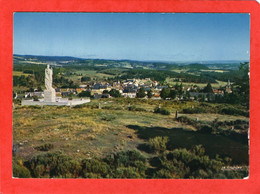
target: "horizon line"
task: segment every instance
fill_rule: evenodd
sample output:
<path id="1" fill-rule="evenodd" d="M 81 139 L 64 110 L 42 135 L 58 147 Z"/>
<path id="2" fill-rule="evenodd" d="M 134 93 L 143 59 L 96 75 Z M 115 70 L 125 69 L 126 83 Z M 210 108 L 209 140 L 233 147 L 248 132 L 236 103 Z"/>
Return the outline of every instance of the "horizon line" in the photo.
<path id="1" fill-rule="evenodd" d="M 220 62 L 237 61 L 250 62 L 250 60 L 244 59 L 223 59 L 205 60 L 180 60 L 182 61 L 178 60 L 174 61 L 175 60 L 165 60 L 161 59 L 155 60 L 142 59 L 144 60 L 133 59 L 129 59 L 123 58 L 119 59 L 111 58 L 90 58 L 80 57 L 64 55 L 65 56 L 59 55 L 47 55 L 25 54 L 17 54 L 13 53 L 13 57 L 15 55 L 23 56 L 48 57 L 67 57 L 79 59 L 84 60 L 108 60 L 125 61 L 129 61 L 146 62 L 158 62 L 173 63 L 182 62 L 180 63 L 195 62 L 214 62 L 218 61 Z"/>

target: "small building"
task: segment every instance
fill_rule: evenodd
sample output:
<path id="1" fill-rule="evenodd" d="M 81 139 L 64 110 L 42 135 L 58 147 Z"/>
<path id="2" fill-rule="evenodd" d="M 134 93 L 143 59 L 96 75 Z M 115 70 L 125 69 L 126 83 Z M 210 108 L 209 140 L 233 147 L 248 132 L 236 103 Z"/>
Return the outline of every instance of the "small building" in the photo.
<path id="1" fill-rule="evenodd" d="M 160 100 L 161 99 L 160 94 L 161 93 L 154 93 L 152 99 L 156 99 Z"/>
<path id="2" fill-rule="evenodd" d="M 128 97 L 129 98 L 136 98 L 136 93 L 127 92 L 129 93 L 125 93 L 121 94 L 126 98 Z"/>
<path id="3" fill-rule="evenodd" d="M 232 90 L 231 85 L 229 79 L 228 82 L 225 88 L 225 92 L 228 93 L 232 93 Z"/>
<path id="4" fill-rule="evenodd" d="M 44 97 L 44 92 L 26 92 L 25 94 L 25 98 L 30 98 L 34 96 L 37 96 L 39 98 Z"/>
<path id="5" fill-rule="evenodd" d="M 213 89 L 213 93 L 216 95 L 224 95 L 224 91 L 219 89 Z"/>
<path id="6" fill-rule="evenodd" d="M 102 94 L 105 89 L 92 89 L 91 91 L 91 95 L 98 94 Z"/>
<path id="7" fill-rule="evenodd" d="M 79 88 L 86 88 L 88 86 L 86 85 L 79 85 Z"/>
<path id="8" fill-rule="evenodd" d="M 77 94 L 82 93 L 80 92 L 87 90 L 84 88 L 76 88 L 76 90 Z"/>

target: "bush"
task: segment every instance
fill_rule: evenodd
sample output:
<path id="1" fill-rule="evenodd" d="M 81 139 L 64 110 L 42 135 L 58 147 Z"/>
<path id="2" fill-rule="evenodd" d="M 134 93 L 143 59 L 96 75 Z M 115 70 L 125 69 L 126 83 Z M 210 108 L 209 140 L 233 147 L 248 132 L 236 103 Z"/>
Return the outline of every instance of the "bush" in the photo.
<path id="1" fill-rule="evenodd" d="M 91 92 L 89 91 L 83 91 L 79 93 L 78 96 L 81 97 L 91 97 Z"/>
<path id="2" fill-rule="evenodd" d="M 149 139 L 149 145 L 152 151 L 153 150 L 155 152 L 163 152 L 167 149 L 168 137 L 161 137 L 160 136 L 153 138 Z"/>
<path id="3" fill-rule="evenodd" d="M 141 176 L 137 168 L 133 167 L 125 167 L 123 168 L 117 168 L 114 173 L 113 176 L 115 178 L 142 178 L 142 174 Z"/>
<path id="4" fill-rule="evenodd" d="M 164 108 L 158 108 L 160 107 L 154 109 L 154 113 L 159 113 L 163 115 L 170 115 L 171 114 L 170 111 Z"/>
<path id="5" fill-rule="evenodd" d="M 110 115 L 103 115 L 101 116 L 101 120 L 107 121 L 111 121 L 117 118 L 113 115 L 109 114 Z"/>
<path id="6" fill-rule="evenodd" d="M 180 149 L 176 149 L 170 152 L 166 153 L 159 157 L 160 162 L 160 166 L 156 167 L 159 169 L 155 171 L 152 177 L 155 178 L 213 178 L 221 173 L 221 168 L 224 164 L 220 161 L 216 159 L 210 159 L 208 155 L 204 155 L 204 148 L 201 146 L 195 146 L 192 150 Z"/>
<path id="7" fill-rule="evenodd" d="M 73 108 L 78 109 L 85 107 L 87 106 L 84 104 L 79 104 L 81 105 L 77 105 L 73 106 Z M 59 107 L 60 107 L 60 106 L 59 105 Z"/>
<path id="8" fill-rule="evenodd" d="M 119 106 L 112 105 L 108 105 L 106 106 L 102 106 L 102 109 L 111 110 L 123 110 L 123 107 Z"/>
<path id="9" fill-rule="evenodd" d="M 205 154 L 205 149 L 200 145 L 196 145 L 191 150 L 183 149 L 176 149 L 172 151 L 164 152 L 157 157 L 151 158 L 149 159 L 150 164 L 148 165 L 146 158 L 139 152 L 135 150 L 116 153 L 112 155 L 108 156 L 104 159 L 84 159 L 79 161 L 64 155 L 59 152 L 39 155 L 27 161 L 23 165 L 22 161 L 15 161 L 13 167 L 13 175 L 16 177 L 26 178 L 31 176 L 35 178 L 56 178 L 76 178 L 80 177 L 89 178 L 242 178 L 248 175 L 248 168 L 246 167 L 239 170 L 222 170 L 223 165 L 230 165 L 231 159 L 227 157 L 223 159 L 218 156 L 211 158 Z M 157 142 L 162 142 L 162 145 L 158 145 L 158 150 L 166 149 L 167 138 L 163 137 L 152 138 Z"/>
<path id="10" fill-rule="evenodd" d="M 196 145 L 192 147 L 191 152 L 195 154 L 195 155 L 202 156 L 205 154 L 205 148 L 201 145 Z"/>
<path id="11" fill-rule="evenodd" d="M 61 152 L 56 152 L 54 153 L 50 153 L 38 155 L 29 160 L 25 162 L 25 166 L 30 170 L 32 176 L 36 178 L 46 177 L 55 178 L 53 177 L 64 178 L 72 177 L 76 178 L 78 177 L 81 170 L 81 166 L 79 162 L 74 160 L 71 158 L 60 153 Z"/>
<path id="12" fill-rule="evenodd" d="M 221 115 L 222 114 L 233 115 L 239 115 L 247 117 L 249 117 L 249 112 L 248 112 L 234 108 L 230 107 L 228 108 L 224 108 L 220 110 Z"/>
<path id="13" fill-rule="evenodd" d="M 54 148 L 54 145 L 50 143 L 47 144 L 46 144 L 39 146 L 35 147 L 36 150 L 39 151 L 48 151 Z"/>
<path id="14" fill-rule="evenodd" d="M 115 167 L 113 168 L 124 167 L 128 167 L 130 166 L 138 168 L 140 170 L 144 170 L 144 165 L 146 161 L 146 158 L 138 151 L 134 150 L 132 151 L 120 152 L 111 156 L 109 156 L 103 160 L 109 164 L 109 165 Z"/>
<path id="15" fill-rule="evenodd" d="M 127 109 L 130 111 L 146 111 L 146 109 L 139 107 L 133 106 L 131 106 Z"/>
<path id="16" fill-rule="evenodd" d="M 191 125 L 196 128 L 199 129 L 201 126 L 200 122 L 196 121 L 192 119 L 189 119 L 189 118 L 185 116 L 180 116 L 182 117 L 178 117 L 177 120 L 179 122 L 189 125 Z"/>
<path id="17" fill-rule="evenodd" d="M 110 173 L 110 168 L 107 163 L 104 162 L 96 159 L 89 160 L 91 159 L 86 159 L 81 162 L 82 169 L 81 173 L 82 177 L 87 178 L 109 178 L 107 177 Z"/>
<path id="18" fill-rule="evenodd" d="M 30 172 L 21 162 L 20 164 L 16 162 L 14 162 L 13 165 L 13 177 L 26 178 L 30 178 L 31 176 Z"/>
<path id="19" fill-rule="evenodd" d="M 212 133 L 213 132 L 213 128 L 211 126 L 207 125 L 202 125 L 198 130 L 199 132 L 204 133 Z"/>

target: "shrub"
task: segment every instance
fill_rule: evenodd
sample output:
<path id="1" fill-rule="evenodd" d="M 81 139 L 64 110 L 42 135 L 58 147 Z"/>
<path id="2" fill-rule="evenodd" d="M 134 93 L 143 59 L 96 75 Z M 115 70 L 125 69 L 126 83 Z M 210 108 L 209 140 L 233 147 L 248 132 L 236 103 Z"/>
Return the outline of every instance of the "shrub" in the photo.
<path id="1" fill-rule="evenodd" d="M 114 178 L 142 178 L 142 174 L 141 176 L 137 168 L 133 167 L 125 167 L 123 168 L 117 168 L 114 173 L 114 175 L 113 173 Z"/>
<path id="2" fill-rule="evenodd" d="M 125 167 L 132 166 L 140 168 L 138 167 L 141 165 L 138 161 L 145 163 L 146 162 L 146 158 L 138 151 L 134 150 L 132 151 L 120 152 L 106 158 L 105 157 L 105 161 L 112 166 L 116 167 L 114 168 L 121 167 Z"/>
<path id="3" fill-rule="evenodd" d="M 170 115 L 170 111 L 164 108 L 160 108 L 158 107 L 154 109 L 154 113 L 159 113 L 163 115 Z"/>
<path id="4" fill-rule="evenodd" d="M 201 145 L 196 145 L 192 147 L 191 152 L 195 154 L 195 155 L 202 156 L 205 154 L 205 148 Z"/>
<path id="5" fill-rule="evenodd" d="M 228 108 L 224 108 L 220 110 L 221 115 L 222 114 L 235 115 L 239 115 L 249 117 L 249 112 L 248 112 L 234 108 L 230 107 Z"/>
<path id="6" fill-rule="evenodd" d="M 161 166 L 158 166 L 158 170 L 154 172 L 153 178 L 214 178 L 214 176 L 221 173 L 221 168 L 224 164 L 222 162 L 216 159 L 210 159 L 208 155 L 204 155 L 204 148 L 201 146 L 195 146 L 192 150 L 180 149 L 176 149 L 170 152 L 162 154 L 159 158 Z"/>
<path id="7" fill-rule="evenodd" d="M 22 161 L 20 164 L 16 162 L 14 162 L 13 165 L 13 177 L 26 178 L 30 178 L 31 176 L 30 172 L 24 165 L 23 167 Z"/>
<path id="8" fill-rule="evenodd" d="M 156 171 L 155 171 L 152 177 L 153 178 L 162 178 L 169 179 L 173 179 L 182 178 L 178 175 L 176 174 L 178 173 L 174 173 L 168 169 L 166 169 L 162 168 L 164 169 L 160 169 Z"/>
<path id="9" fill-rule="evenodd" d="M 178 117 L 177 120 L 178 121 L 182 123 L 184 123 L 188 125 L 192 125 L 194 127 L 199 129 L 201 126 L 200 122 L 196 121 L 192 119 L 189 119 L 189 118 L 185 116 L 180 116 L 182 117 Z"/>
<path id="10" fill-rule="evenodd" d="M 127 109 L 130 111 L 146 111 L 146 109 L 139 107 L 133 106 L 131 106 Z"/>
<path id="11" fill-rule="evenodd" d="M 194 107 L 196 108 L 187 108 L 183 109 L 183 113 L 188 114 L 193 114 L 204 113 L 208 112 L 203 108 L 199 107 Z"/>
<path id="12" fill-rule="evenodd" d="M 110 168 L 107 163 L 104 162 L 96 159 L 84 159 L 81 163 L 82 168 L 81 175 L 86 178 L 102 178 L 100 177 L 106 178 L 106 176 L 110 174 Z"/>
<path id="13" fill-rule="evenodd" d="M 115 119 L 116 117 L 113 115 L 109 114 L 107 115 L 103 115 L 101 116 L 101 120 L 107 121 L 111 121 Z"/>
<path id="14" fill-rule="evenodd" d="M 111 110 L 123 110 L 123 107 L 119 106 L 111 105 L 109 106 L 102 106 L 102 109 Z"/>
<path id="15" fill-rule="evenodd" d="M 50 178 L 56 177 L 63 178 L 72 177 L 77 178 L 79 175 L 81 168 L 81 166 L 79 162 L 74 160 L 71 158 L 60 153 L 60 152 L 56 152 L 54 153 L 40 154 L 25 162 L 25 166 L 29 169 L 33 177 L 37 178 L 44 177 L 52 177 Z"/>
<path id="16" fill-rule="evenodd" d="M 153 150 L 155 152 L 163 152 L 167 149 L 168 137 L 163 137 L 157 136 L 157 137 L 149 139 L 149 145 L 152 151 Z"/>
<path id="17" fill-rule="evenodd" d="M 72 107 L 76 109 L 78 108 L 82 108 L 87 106 L 84 104 L 79 104 L 81 105 L 76 105 Z"/>
<path id="18" fill-rule="evenodd" d="M 242 168 L 242 169 L 234 171 L 230 170 L 225 170 L 223 173 L 224 177 L 228 179 L 242 179 L 248 176 L 249 173 L 248 168 Z"/>
<path id="19" fill-rule="evenodd" d="M 147 168 L 146 163 L 146 158 L 139 152 L 135 150 L 131 151 L 121 152 L 106 157 L 104 160 L 111 168 L 112 171 L 110 177 L 117 178 L 144 178 L 146 177 L 145 172 Z"/>
<path id="20" fill-rule="evenodd" d="M 41 109 L 41 106 L 33 105 L 28 107 L 30 107 L 30 109 Z"/>
<path id="21" fill-rule="evenodd" d="M 79 93 L 78 96 L 81 97 L 91 97 L 91 92 L 89 91 L 83 91 Z"/>
<path id="22" fill-rule="evenodd" d="M 211 126 L 207 125 L 202 125 L 198 130 L 199 132 L 204 133 L 212 133 L 213 132 L 213 128 Z"/>
<path id="23" fill-rule="evenodd" d="M 48 151 L 54 148 L 54 145 L 50 143 L 47 144 L 46 144 L 39 146 L 35 147 L 36 150 L 39 151 Z"/>

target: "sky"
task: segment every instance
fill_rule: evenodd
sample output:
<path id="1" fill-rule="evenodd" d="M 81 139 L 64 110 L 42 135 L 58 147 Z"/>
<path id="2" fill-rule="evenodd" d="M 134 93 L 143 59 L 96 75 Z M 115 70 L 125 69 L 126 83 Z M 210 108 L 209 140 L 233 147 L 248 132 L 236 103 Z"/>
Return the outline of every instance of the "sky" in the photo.
<path id="1" fill-rule="evenodd" d="M 250 47 L 250 14 L 223 14 L 191 13 L 28 13 L 14 13 L 13 44 L 13 54 L 30 55 L 59 56 L 69 56 L 85 58 L 116 59 L 123 59 L 153 61 L 201 61 L 224 60 L 236 60 L 249 61 Z"/>

